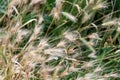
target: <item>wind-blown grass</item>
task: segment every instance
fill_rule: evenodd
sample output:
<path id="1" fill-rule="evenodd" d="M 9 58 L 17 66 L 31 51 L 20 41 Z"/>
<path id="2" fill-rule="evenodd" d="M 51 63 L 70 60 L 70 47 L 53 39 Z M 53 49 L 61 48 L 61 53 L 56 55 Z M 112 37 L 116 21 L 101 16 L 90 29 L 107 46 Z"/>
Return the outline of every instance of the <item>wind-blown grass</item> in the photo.
<path id="1" fill-rule="evenodd" d="M 120 45 L 120 37 L 119 39 L 120 31 L 120 24 L 118 4 L 119 0 L 113 0 L 115 1 L 109 0 L 8 0 L 6 1 L 2 0 L 0 3 L 0 27 L 1 25 L 0 32 L 0 80 L 119 80 L 120 78 L 120 49 L 119 51 Z"/>

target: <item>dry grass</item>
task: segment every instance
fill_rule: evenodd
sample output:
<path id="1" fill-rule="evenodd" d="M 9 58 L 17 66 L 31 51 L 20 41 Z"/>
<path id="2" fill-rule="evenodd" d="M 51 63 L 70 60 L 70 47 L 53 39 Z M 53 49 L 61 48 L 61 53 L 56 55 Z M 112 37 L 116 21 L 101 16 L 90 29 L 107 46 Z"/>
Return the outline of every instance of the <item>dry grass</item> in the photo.
<path id="1" fill-rule="evenodd" d="M 119 28 L 120 24 L 119 22 L 119 18 L 113 17 L 114 13 L 119 12 L 109 8 L 111 7 L 115 7 L 115 5 L 110 6 L 113 2 L 101 0 L 54 0 L 14 0 L 7 0 L 4 9 L 0 15 L 0 27 L 1 25 L 0 32 L 0 80 L 119 80 L 120 78 L 119 70 L 120 66 L 119 67 L 120 62 L 119 47 L 119 36 L 120 32 Z M 108 13 L 107 10 L 112 10 Z"/>

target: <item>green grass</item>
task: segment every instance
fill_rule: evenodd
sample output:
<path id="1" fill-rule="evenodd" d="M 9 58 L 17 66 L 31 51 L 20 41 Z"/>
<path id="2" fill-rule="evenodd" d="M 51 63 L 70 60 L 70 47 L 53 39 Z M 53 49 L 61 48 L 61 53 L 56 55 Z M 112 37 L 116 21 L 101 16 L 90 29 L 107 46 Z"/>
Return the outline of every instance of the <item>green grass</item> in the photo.
<path id="1" fill-rule="evenodd" d="M 120 32 L 120 21 L 119 17 L 120 12 L 119 8 L 120 8 L 119 4 L 120 2 L 119 0 L 22 0 L 6 0 L 8 1 L 1 0 L 0 3 L 0 80 L 119 80 L 120 78 L 120 36 L 119 38 Z"/>

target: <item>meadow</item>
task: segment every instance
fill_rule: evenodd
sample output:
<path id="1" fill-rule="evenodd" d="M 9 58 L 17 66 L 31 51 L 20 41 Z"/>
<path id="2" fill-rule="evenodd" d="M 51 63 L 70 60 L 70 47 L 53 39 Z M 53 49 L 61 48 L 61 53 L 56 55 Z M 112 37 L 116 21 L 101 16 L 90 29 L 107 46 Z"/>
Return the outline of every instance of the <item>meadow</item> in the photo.
<path id="1" fill-rule="evenodd" d="M 0 0 L 0 80 L 120 80 L 120 0 Z"/>

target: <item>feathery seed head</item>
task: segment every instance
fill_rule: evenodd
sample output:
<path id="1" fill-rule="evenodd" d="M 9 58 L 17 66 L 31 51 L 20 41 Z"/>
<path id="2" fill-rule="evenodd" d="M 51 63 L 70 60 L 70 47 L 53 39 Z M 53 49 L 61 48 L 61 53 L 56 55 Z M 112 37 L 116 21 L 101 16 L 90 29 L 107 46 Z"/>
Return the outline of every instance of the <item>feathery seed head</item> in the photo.
<path id="1" fill-rule="evenodd" d="M 41 32 L 42 26 L 39 26 L 37 24 L 34 30 L 34 34 L 37 35 Z"/>
<path id="2" fill-rule="evenodd" d="M 39 25 L 44 21 L 42 13 L 39 17 L 38 22 Z"/>
<path id="3" fill-rule="evenodd" d="M 96 53 L 97 52 L 93 52 L 89 54 L 88 57 L 91 58 L 97 58 Z"/>
<path id="4" fill-rule="evenodd" d="M 99 35 L 96 33 L 92 33 L 92 34 L 88 36 L 88 38 L 93 39 L 99 39 Z"/>
<path id="5" fill-rule="evenodd" d="M 67 43 L 65 40 L 60 41 L 57 45 L 57 47 L 65 47 Z"/>
<path id="6" fill-rule="evenodd" d="M 63 33 L 64 38 L 68 39 L 70 41 L 74 42 L 79 36 L 80 35 L 76 32 L 73 32 L 67 31 Z"/>
<path id="7" fill-rule="evenodd" d="M 64 49 L 60 48 L 51 48 L 44 50 L 44 53 L 49 55 L 52 56 L 61 57 L 65 57 L 65 53 Z"/>
<path id="8" fill-rule="evenodd" d="M 74 22 L 77 22 L 77 18 L 69 13 L 66 12 L 62 12 L 63 15 L 70 20 Z"/>
<path id="9" fill-rule="evenodd" d="M 60 12 L 62 11 L 56 8 L 52 8 L 54 9 L 52 10 L 50 15 L 54 15 L 52 16 L 57 20 L 61 19 L 60 18 Z"/>
<path id="10" fill-rule="evenodd" d="M 95 13 L 89 13 L 85 12 L 82 18 L 82 23 L 84 23 L 90 19 L 93 15 Z"/>
<path id="11" fill-rule="evenodd" d="M 41 50 L 44 49 L 49 46 L 48 41 L 48 40 L 44 38 L 42 39 L 41 39 L 37 47 L 39 47 L 37 48 Z"/>
<path id="12" fill-rule="evenodd" d="M 93 71 L 95 72 L 99 72 L 103 70 L 102 68 L 98 67 Z"/>
<path id="13" fill-rule="evenodd" d="M 30 4 L 32 6 L 38 4 L 45 4 L 46 2 L 46 0 L 32 0 Z"/>
<path id="14" fill-rule="evenodd" d="M 97 10 L 105 8 L 107 8 L 107 4 L 105 0 L 104 2 L 100 2 L 96 4 L 93 8 L 93 10 Z"/>
<path id="15" fill-rule="evenodd" d="M 116 31 L 120 33 L 120 28 L 119 25 Z"/>
<path id="16" fill-rule="evenodd" d="M 81 68 L 85 68 L 83 69 L 93 67 L 94 65 L 93 61 L 89 61 L 91 62 L 85 62 Z"/>
<path id="17" fill-rule="evenodd" d="M 108 73 L 110 74 L 105 74 L 104 77 L 107 78 L 111 77 L 116 78 L 120 77 L 119 76 L 119 74 L 117 73 Z"/>
<path id="18" fill-rule="evenodd" d="M 20 42 L 29 32 L 29 31 L 25 29 L 21 29 L 17 31 L 16 42 Z"/>
<path id="19" fill-rule="evenodd" d="M 103 26 L 108 26 L 117 25 L 117 21 L 116 20 L 113 20 L 109 21 L 102 23 Z"/>
<path id="20" fill-rule="evenodd" d="M 63 4 L 61 0 L 56 0 L 55 4 L 56 2 L 56 4 L 52 11 L 51 11 L 50 15 L 53 15 L 56 20 L 59 20 L 60 19 L 61 9 L 62 11 L 62 6 Z"/>
<path id="21" fill-rule="evenodd" d="M 86 75 L 85 73 L 84 80 L 94 80 L 98 75 L 95 73 L 87 73 Z"/>

